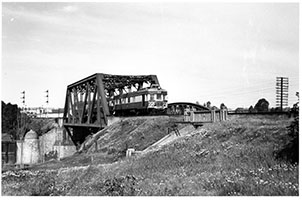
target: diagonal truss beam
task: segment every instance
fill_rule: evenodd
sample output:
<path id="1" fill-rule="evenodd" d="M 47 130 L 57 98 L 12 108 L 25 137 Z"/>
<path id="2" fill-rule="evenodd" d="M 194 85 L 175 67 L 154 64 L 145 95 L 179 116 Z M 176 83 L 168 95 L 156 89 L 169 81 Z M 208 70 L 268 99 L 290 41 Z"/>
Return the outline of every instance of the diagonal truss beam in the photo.
<path id="1" fill-rule="evenodd" d="M 82 127 L 80 132 L 86 129 L 93 128 L 101 129 L 107 126 L 108 122 L 108 116 L 110 116 L 109 106 L 107 100 L 115 95 L 119 95 L 127 92 L 127 89 L 134 88 L 137 90 L 141 90 L 144 84 L 150 85 L 155 84 L 160 85 L 156 75 L 116 75 L 97 73 L 92 75 L 67 86 L 64 111 L 64 124 L 71 136 L 77 137 L 75 131 L 72 131 Z"/>

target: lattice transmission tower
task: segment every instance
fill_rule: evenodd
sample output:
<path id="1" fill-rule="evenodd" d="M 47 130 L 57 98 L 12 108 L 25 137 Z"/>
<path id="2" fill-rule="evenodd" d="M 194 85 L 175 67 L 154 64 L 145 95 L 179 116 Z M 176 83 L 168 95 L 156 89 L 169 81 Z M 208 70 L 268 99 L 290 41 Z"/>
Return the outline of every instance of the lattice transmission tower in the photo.
<path id="1" fill-rule="evenodd" d="M 279 107 L 283 112 L 283 107 L 289 106 L 288 105 L 288 97 L 289 81 L 288 77 L 277 77 L 276 80 L 276 107 Z"/>

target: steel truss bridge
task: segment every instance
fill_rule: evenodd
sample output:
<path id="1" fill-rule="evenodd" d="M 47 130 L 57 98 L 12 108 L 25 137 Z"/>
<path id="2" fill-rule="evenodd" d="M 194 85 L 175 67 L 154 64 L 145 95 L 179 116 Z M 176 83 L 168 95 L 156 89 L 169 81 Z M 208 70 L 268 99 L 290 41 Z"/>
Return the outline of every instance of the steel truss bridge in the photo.
<path id="1" fill-rule="evenodd" d="M 108 119 L 111 115 L 109 108 L 109 104 L 108 100 L 113 98 L 113 96 L 127 93 L 130 91 L 137 91 L 144 87 L 149 87 L 153 84 L 159 84 L 158 80 L 156 75 L 142 75 L 136 76 L 114 75 L 99 73 L 90 76 L 67 86 L 63 120 L 63 125 L 75 144 L 79 145 L 84 142 L 86 137 L 91 133 L 95 133 L 108 125 Z"/>

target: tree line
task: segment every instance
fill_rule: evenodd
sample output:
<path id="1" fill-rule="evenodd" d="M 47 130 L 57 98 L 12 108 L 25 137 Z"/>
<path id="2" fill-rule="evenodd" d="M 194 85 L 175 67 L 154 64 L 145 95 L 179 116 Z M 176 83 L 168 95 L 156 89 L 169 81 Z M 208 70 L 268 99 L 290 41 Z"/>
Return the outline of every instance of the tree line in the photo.
<path id="1" fill-rule="evenodd" d="M 2 108 L 1 113 L 2 125 L 1 123 L 2 129 L 2 134 L 6 133 L 10 135 L 11 139 L 15 140 L 19 140 L 22 139 L 29 130 L 33 130 L 39 135 L 41 135 L 47 132 L 52 128 L 53 124 L 53 120 L 47 119 L 38 119 L 32 118 L 25 113 L 20 111 L 22 110 L 17 105 L 17 104 L 6 103 L 2 101 L 1 100 Z"/>

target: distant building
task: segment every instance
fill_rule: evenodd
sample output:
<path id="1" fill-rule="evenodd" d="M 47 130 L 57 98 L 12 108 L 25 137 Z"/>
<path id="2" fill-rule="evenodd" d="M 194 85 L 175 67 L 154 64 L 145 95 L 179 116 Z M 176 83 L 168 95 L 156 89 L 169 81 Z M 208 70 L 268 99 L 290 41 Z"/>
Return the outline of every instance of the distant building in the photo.
<path id="1" fill-rule="evenodd" d="M 248 109 L 243 108 L 239 107 L 241 108 L 236 108 L 235 111 L 235 113 L 247 113 L 248 111 Z"/>
<path id="2" fill-rule="evenodd" d="M 27 107 L 29 108 L 25 108 L 20 112 L 25 113 L 29 116 L 35 118 L 63 118 L 64 110 L 63 108 L 52 108 L 34 107 Z"/>

